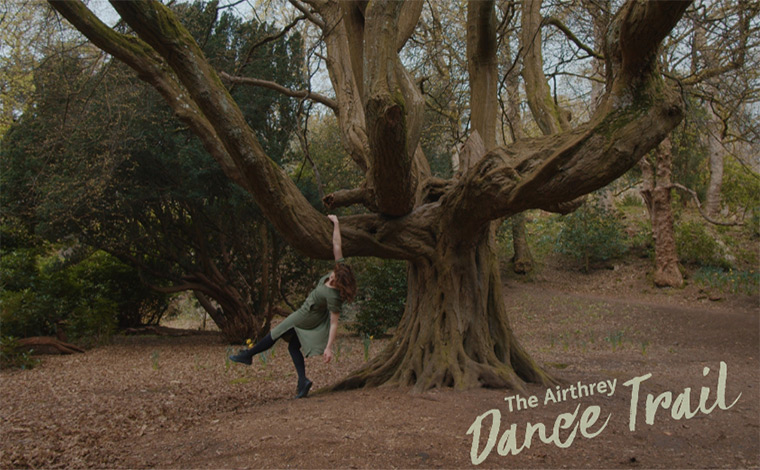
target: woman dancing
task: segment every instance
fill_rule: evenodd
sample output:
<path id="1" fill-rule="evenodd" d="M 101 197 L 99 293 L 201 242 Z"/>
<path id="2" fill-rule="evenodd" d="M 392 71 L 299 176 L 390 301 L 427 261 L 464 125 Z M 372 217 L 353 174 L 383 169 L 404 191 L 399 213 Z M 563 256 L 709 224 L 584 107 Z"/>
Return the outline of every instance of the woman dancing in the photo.
<path id="1" fill-rule="evenodd" d="M 336 262 L 332 272 L 322 277 L 299 309 L 292 313 L 284 320 L 270 331 L 264 338 L 251 348 L 242 350 L 235 355 L 229 356 L 230 360 L 251 366 L 253 356 L 271 348 L 280 337 L 289 342 L 288 349 L 296 369 L 298 380 L 296 399 L 306 397 L 312 385 L 311 381 L 306 377 L 304 355 L 307 357 L 322 354 L 327 364 L 333 359 L 333 345 L 336 337 L 339 318 L 343 302 L 350 302 L 355 296 L 357 288 L 355 279 L 350 267 L 344 263 L 342 252 L 340 230 L 337 216 L 329 214 L 328 218 L 334 223 L 332 240 L 334 257 Z"/>

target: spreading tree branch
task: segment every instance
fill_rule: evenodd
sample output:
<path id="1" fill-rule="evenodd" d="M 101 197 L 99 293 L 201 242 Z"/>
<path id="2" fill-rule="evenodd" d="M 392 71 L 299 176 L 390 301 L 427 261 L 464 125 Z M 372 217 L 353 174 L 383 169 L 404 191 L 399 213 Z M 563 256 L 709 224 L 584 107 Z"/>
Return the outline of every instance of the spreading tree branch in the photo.
<path id="1" fill-rule="evenodd" d="M 284 171 L 268 158 L 239 109 L 191 36 L 169 9 L 157 2 L 149 0 L 137 0 L 132 2 L 112 1 L 113 7 L 140 38 L 119 34 L 103 24 L 79 1 L 51 0 L 51 4 L 96 45 L 124 62 L 138 72 L 138 76 L 158 89 L 174 111 L 186 118 L 207 149 L 235 181 L 239 181 L 254 197 L 267 218 L 291 246 L 313 258 L 332 258 L 332 225 L 327 218 L 314 209 Z M 347 256 L 378 256 L 406 260 L 419 254 L 422 248 L 431 235 L 420 219 L 408 224 L 387 224 L 394 231 L 390 234 L 383 225 L 386 219 L 378 215 L 345 217 L 342 221 L 344 252 Z M 353 133 L 361 143 L 362 138 L 358 127 Z M 353 155 L 360 159 L 366 154 Z"/>
<path id="2" fill-rule="evenodd" d="M 600 60 L 604 60 L 604 56 L 598 52 L 595 51 L 590 47 L 581 42 L 577 37 L 562 21 L 555 17 L 547 17 L 543 19 L 543 24 L 554 26 L 564 33 L 566 37 L 578 47 L 586 52 L 591 56 Z"/>
<path id="3" fill-rule="evenodd" d="M 691 196 L 695 203 L 697 207 L 699 212 L 704 219 L 710 223 L 715 225 L 726 226 L 740 226 L 744 224 L 738 222 L 727 222 L 719 221 L 709 216 L 704 210 L 699 200 L 697 193 L 693 190 L 687 187 L 677 183 L 672 183 L 669 187 L 681 190 L 687 193 Z"/>
<path id="4" fill-rule="evenodd" d="M 621 35 L 607 47 L 612 53 L 608 58 L 614 72 L 604 100 L 590 121 L 570 131 L 535 139 L 522 140 L 506 147 L 500 147 L 489 152 L 460 179 L 454 189 L 441 198 L 441 205 L 450 208 L 450 222 L 464 239 L 490 220 L 518 213 L 531 208 L 551 208 L 600 188 L 622 175 L 669 134 L 683 117 L 683 103 L 680 97 L 665 86 L 656 69 L 658 45 L 682 15 L 689 2 L 628 2 L 619 12 L 611 27 Z M 648 36 L 644 41 L 635 41 L 636 34 Z"/>
<path id="5" fill-rule="evenodd" d="M 232 76 L 224 72 L 220 72 L 220 76 L 225 80 L 235 83 L 243 84 L 271 89 L 287 96 L 304 99 L 309 99 L 322 104 L 334 111 L 336 115 L 340 112 L 336 101 L 330 98 L 317 93 L 312 92 L 308 90 L 293 90 L 286 87 L 275 82 L 259 79 L 237 76 Z"/>
<path id="6" fill-rule="evenodd" d="M 325 22 L 312 13 L 307 7 L 297 0 L 289 0 L 290 4 L 303 13 L 305 17 L 311 21 L 315 25 L 324 30 L 325 26 Z"/>
<path id="7" fill-rule="evenodd" d="M 346 190 L 340 190 L 327 195 L 323 199 L 323 203 L 327 209 L 331 210 L 340 207 L 345 207 L 357 204 L 360 204 L 373 211 L 377 209 L 374 205 L 374 192 L 368 188 L 364 187 Z"/>
<path id="8" fill-rule="evenodd" d="M 240 70 L 250 63 L 251 57 L 256 48 L 260 47 L 260 46 L 276 40 L 282 37 L 301 21 L 307 17 L 303 16 L 299 16 L 293 20 L 290 24 L 286 25 L 282 30 L 275 34 L 267 36 L 258 41 L 252 45 L 250 47 L 244 59 L 240 63 L 235 74 L 239 76 Z"/>

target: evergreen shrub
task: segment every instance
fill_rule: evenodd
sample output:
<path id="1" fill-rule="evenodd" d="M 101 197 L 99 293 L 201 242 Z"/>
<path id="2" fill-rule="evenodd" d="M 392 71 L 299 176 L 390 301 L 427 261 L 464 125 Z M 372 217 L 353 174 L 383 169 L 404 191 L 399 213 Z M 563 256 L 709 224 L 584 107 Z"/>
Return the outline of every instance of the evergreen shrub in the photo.
<path id="1" fill-rule="evenodd" d="M 395 260 L 373 260 L 368 262 L 358 274 L 357 279 L 359 286 L 359 296 L 356 303 L 358 308 L 356 315 L 355 322 L 350 328 L 362 336 L 379 336 L 386 333 L 389 329 L 398 325 L 405 307 L 407 292 L 407 277 L 406 262 Z"/>
<path id="2" fill-rule="evenodd" d="M 156 293 L 144 285 L 135 271 L 102 251 L 92 252 L 80 259 L 68 259 L 61 254 L 61 250 L 40 247 L 35 249 L 17 248 L 12 251 L 3 250 L 0 265 L 0 322 L 3 336 L 23 337 L 56 335 L 63 324 L 68 340 L 84 346 L 90 346 L 104 342 L 116 331 L 117 327 L 139 326 L 147 317 L 156 323 L 168 305 L 168 297 Z"/>
<path id="3" fill-rule="evenodd" d="M 0 369 L 18 369 L 27 370 L 32 368 L 39 364 L 39 359 L 32 357 L 30 352 L 20 348 L 16 338 L 9 336 L 0 336 Z"/>
<path id="4" fill-rule="evenodd" d="M 563 224 L 556 243 L 556 252 L 569 256 L 582 263 L 585 272 L 589 271 L 591 262 L 609 260 L 619 257 L 625 253 L 626 249 L 624 228 L 622 223 L 614 212 L 605 208 L 601 203 L 595 200 L 590 200 L 573 213 L 563 217 Z"/>
<path id="5" fill-rule="evenodd" d="M 702 266 L 709 266 L 725 268 L 730 268 L 731 266 L 723 255 L 723 251 L 717 240 L 705 229 L 705 224 L 700 221 L 690 220 L 682 221 L 675 226 L 675 234 L 677 251 L 681 262 Z"/>

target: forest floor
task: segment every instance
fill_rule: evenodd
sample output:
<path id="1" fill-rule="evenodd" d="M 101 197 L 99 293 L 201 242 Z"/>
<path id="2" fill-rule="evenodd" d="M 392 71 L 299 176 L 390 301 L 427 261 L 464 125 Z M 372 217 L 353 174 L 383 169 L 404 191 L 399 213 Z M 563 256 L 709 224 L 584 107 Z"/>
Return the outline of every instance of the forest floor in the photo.
<path id="1" fill-rule="evenodd" d="M 381 388 L 335 393 L 314 393 L 306 399 L 294 400 L 295 376 L 284 342 L 248 367 L 225 360 L 231 348 L 215 335 L 183 337 L 128 336 L 76 356 L 46 356 L 33 370 L 0 372 L 0 467 L 11 468 L 473 468 L 471 427 L 481 429 L 474 455 L 484 457 L 481 468 L 760 468 L 760 297 L 704 291 L 696 286 L 661 290 L 648 286 L 645 263 L 633 262 L 587 275 L 548 268 L 530 281 L 506 279 L 504 293 L 515 335 L 535 359 L 565 383 L 559 389 L 569 391 L 555 403 L 545 387 L 529 384 L 519 403 L 511 390 L 438 390 L 417 394 L 405 389 Z M 365 361 L 364 345 L 358 337 L 341 332 L 336 360 L 328 365 L 319 357 L 307 359 L 307 372 L 317 388 L 331 384 Z M 529 446 L 523 442 L 528 423 L 544 423 L 549 438 L 559 425 L 560 434 L 546 444 L 537 432 Z M 388 339 L 374 339 L 368 353 L 379 352 Z M 494 411 L 481 421 L 477 419 L 491 410 L 500 410 L 500 425 L 492 427 Z M 521 451 L 499 455 L 499 440 Z M 663 393 L 657 413 L 646 412 L 648 395 L 650 409 Z M 486 448 L 488 435 L 497 440 L 490 453 Z M 584 418 L 588 428 L 570 432 Z M 694 411 L 690 420 L 682 415 Z"/>

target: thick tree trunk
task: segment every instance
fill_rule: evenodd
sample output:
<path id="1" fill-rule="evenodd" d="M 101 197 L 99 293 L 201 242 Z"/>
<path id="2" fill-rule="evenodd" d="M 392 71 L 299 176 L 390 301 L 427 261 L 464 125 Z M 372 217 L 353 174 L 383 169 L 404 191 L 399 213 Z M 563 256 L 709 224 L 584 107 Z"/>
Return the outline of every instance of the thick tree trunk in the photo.
<path id="1" fill-rule="evenodd" d="M 666 138 L 660 145 L 655 153 L 656 167 L 653 169 L 650 163 L 644 159 L 641 166 L 644 173 L 644 189 L 642 193 L 646 201 L 652 223 L 652 232 L 655 245 L 655 261 L 654 284 L 659 287 L 680 287 L 683 283 L 683 278 L 679 269 L 677 251 L 675 241 L 671 203 L 671 179 L 672 157 L 670 139 Z"/>
<path id="2" fill-rule="evenodd" d="M 405 312 L 394 337 L 383 351 L 366 365 L 331 388 L 337 390 L 384 384 L 412 386 L 419 391 L 445 386 L 463 389 L 482 386 L 491 387 L 509 387 L 521 390 L 525 382 L 553 384 L 554 380 L 535 363 L 518 343 L 509 324 L 503 300 L 499 266 L 489 226 L 478 235 L 475 244 L 440 242 L 434 257 L 409 262 L 408 275 L 408 294 Z"/>

